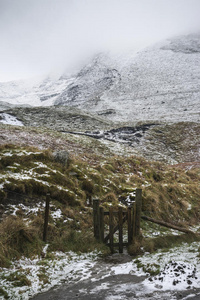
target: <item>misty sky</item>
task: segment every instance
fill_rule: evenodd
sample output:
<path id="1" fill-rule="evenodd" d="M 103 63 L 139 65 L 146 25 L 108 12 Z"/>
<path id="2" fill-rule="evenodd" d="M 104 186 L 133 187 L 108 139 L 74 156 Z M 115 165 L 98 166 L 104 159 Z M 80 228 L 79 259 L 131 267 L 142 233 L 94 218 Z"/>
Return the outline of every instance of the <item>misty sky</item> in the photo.
<path id="1" fill-rule="evenodd" d="M 122 51 L 140 48 L 171 36 L 182 34 L 188 34 L 192 32 L 200 31 L 200 0 L 0 0 L 0 81 L 5 81 L 36 76 L 40 74 L 57 74 L 65 70 L 69 70 L 81 63 L 89 56 L 97 52 L 104 51 Z"/>

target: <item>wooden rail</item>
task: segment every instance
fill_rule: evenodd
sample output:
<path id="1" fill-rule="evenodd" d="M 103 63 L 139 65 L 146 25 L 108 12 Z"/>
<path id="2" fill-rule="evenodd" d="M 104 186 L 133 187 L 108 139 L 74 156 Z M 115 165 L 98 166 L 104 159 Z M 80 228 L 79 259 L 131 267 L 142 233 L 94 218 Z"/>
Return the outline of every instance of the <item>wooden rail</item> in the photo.
<path id="1" fill-rule="evenodd" d="M 145 216 L 141 216 L 142 219 L 145 220 L 158 224 L 165 227 L 180 231 L 180 232 L 189 233 L 193 234 L 195 232 L 192 232 L 192 231 L 182 227 L 177 226 L 173 224 L 159 220 L 156 220 L 152 218 Z"/>

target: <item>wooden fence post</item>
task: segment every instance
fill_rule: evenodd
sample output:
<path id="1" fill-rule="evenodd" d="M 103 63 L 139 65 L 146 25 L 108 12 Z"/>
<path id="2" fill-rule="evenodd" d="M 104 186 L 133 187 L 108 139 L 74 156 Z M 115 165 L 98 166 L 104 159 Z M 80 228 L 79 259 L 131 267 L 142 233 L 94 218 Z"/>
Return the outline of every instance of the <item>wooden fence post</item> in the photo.
<path id="1" fill-rule="evenodd" d="M 100 238 L 100 224 L 99 209 L 99 201 L 98 199 L 94 199 L 93 202 L 93 215 L 94 231 L 94 237 L 99 240 Z"/>
<path id="2" fill-rule="evenodd" d="M 114 253 L 114 240 L 113 236 L 114 232 L 113 215 L 113 207 L 110 207 L 109 210 L 109 231 L 110 247 L 111 253 Z"/>
<path id="3" fill-rule="evenodd" d="M 104 211 L 103 207 L 100 207 L 99 211 L 100 219 L 100 241 L 103 242 L 104 242 Z"/>
<path id="4" fill-rule="evenodd" d="M 119 253 L 123 253 L 123 211 L 122 207 L 119 207 L 118 210 L 119 227 Z"/>
<path id="5" fill-rule="evenodd" d="M 132 229 L 131 214 L 131 207 L 128 207 L 127 210 L 127 215 L 128 229 L 128 244 L 130 245 L 132 241 Z"/>
<path id="6" fill-rule="evenodd" d="M 136 189 L 136 199 L 135 197 L 136 205 L 136 211 L 135 228 L 135 237 L 137 238 L 140 234 L 140 224 L 141 218 L 142 202 L 142 189 Z"/>
<path id="7" fill-rule="evenodd" d="M 51 194 L 47 194 L 46 197 L 46 202 L 45 211 L 44 226 L 43 236 L 43 240 L 46 244 L 47 240 L 47 235 L 48 227 L 49 211 L 50 195 Z"/>
<path id="8" fill-rule="evenodd" d="M 131 242 L 133 242 L 135 238 L 136 226 L 136 202 L 133 203 L 132 214 L 132 219 L 131 234 Z"/>

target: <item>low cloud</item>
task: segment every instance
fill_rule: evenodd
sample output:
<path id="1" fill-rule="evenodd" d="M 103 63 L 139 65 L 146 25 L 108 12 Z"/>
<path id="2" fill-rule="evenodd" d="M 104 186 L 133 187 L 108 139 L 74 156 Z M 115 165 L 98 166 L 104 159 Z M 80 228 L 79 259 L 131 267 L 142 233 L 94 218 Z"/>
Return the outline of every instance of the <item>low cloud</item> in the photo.
<path id="1" fill-rule="evenodd" d="M 184 34 L 188 34 L 196 31 L 200 31 L 200 20 L 199 16 L 200 6 L 200 0 L 19 0 L 15 1 L 11 0 L 0 0 L 0 34 L 1 38 L 0 57 L 0 81 L 16 79 L 54 72 L 62 72 L 65 70 L 69 70 L 81 63 L 88 57 L 96 52 L 105 51 L 121 51 L 140 48 L 175 35 Z"/>

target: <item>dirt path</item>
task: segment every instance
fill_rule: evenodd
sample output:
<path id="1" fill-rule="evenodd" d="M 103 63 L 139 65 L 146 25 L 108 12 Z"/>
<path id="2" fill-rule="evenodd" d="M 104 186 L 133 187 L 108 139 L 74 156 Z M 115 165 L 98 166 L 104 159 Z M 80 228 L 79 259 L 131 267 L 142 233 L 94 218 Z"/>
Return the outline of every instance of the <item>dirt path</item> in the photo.
<path id="1" fill-rule="evenodd" d="M 189 299 L 196 300 L 200 300 L 200 288 L 197 290 L 189 290 L 181 292 L 169 291 L 154 291 L 148 290 L 144 287 L 143 282 L 146 276 L 136 276 L 133 274 L 121 274 L 116 275 L 109 272 L 112 266 L 118 266 L 131 260 L 132 258 L 126 254 L 124 255 L 117 255 L 110 257 L 105 261 L 99 261 L 92 269 L 91 277 L 87 280 L 70 283 L 63 282 L 62 285 L 53 288 L 47 292 L 43 293 L 31 298 L 33 300 L 69 300 L 73 299 L 90 300 L 116 300 L 141 299 L 156 300 L 160 299 L 165 300 Z"/>

